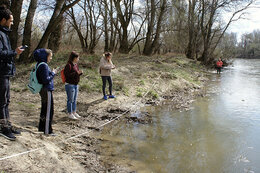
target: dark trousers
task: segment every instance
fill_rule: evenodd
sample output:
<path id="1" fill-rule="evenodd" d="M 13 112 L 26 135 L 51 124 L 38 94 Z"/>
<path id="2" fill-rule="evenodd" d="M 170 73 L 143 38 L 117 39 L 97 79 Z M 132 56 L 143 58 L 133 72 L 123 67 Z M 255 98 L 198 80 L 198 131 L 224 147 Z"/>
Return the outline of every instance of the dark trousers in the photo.
<path id="1" fill-rule="evenodd" d="M 52 91 L 48 91 L 46 88 L 42 88 L 40 92 L 41 100 L 41 109 L 39 125 L 38 130 L 44 132 L 44 134 L 49 134 L 53 133 L 52 127 L 52 123 L 54 111 L 54 107 L 53 104 L 54 104 L 53 100 L 53 96 Z"/>
<path id="2" fill-rule="evenodd" d="M 0 124 L 3 125 L 7 125 L 10 118 L 9 116 L 9 112 L 8 108 L 10 101 L 10 82 L 9 77 L 0 77 Z"/>
<path id="3" fill-rule="evenodd" d="M 112 94 L 112 80 L 111 76 L 102 76 L 101 75 L 103 84 L 102 89 L 104 97 L 106 94 L 105 90 L 106 86 L 106 81 L 108 81 L 109 85 L 109 92 L 111 96 Z"/>
<path id="4" fill-rule="evenodd" d="M 220 73 L 221 71 L 221 67 L 216 67 L 217 69 L 217 73 Z"/>

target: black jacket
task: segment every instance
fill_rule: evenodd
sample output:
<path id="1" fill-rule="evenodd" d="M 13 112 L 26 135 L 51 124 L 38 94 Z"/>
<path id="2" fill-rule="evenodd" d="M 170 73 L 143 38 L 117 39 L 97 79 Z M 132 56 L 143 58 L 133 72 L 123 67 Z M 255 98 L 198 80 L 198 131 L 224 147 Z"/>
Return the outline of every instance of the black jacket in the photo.
<path id="1" fill-rule="evenodd" d="M 14 59 L 17 54 L 15 50 L 12 50 L 10 43 L 9 37 L 8 35 L 11 31 L 7 28 L 0 25 L 0 77 L 14 76 L 15 75 L 16 67 L 15 69 Z"/>

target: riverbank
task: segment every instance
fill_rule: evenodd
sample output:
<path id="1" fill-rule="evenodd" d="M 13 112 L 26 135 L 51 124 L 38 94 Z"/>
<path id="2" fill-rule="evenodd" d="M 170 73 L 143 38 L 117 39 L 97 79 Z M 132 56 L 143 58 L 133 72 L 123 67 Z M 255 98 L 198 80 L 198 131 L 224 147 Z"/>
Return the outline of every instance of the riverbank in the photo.
<path id="1" fill-rule="evenodd" d="M 37 127 L 39 119 L 40 106 L 40 99 L 39 95 L 34 95 L 30 93 L 26 87 L 30 70 L 34 64 L 29 65 L 17 65 L 17 76 L 12 79 L 10 112 L 12 121 L 14 125 L 22 129 L 22 135 L 17 137 L 15 142 L 9 141 L 1 137 L 0 150 L 1 158 L 28 151 L 33 151 L 28 153 L 14 157 L 5 159 L 0 161 L 0 171 L 11 172 L 105 172 L 132 172 L 127 167 L 115 164 L 107 164 L 99 150 L 99 143 L 105 140 L 91 136 L 92 130 L 102 130 L 103 125 L 113 119 L 124 114 L 121 118 L 114 120 L 127 119 L 129 124 L 135 121 L 145 123 L 149 123 L 149 116 L 145 116 L 140 118 L 130 118 L 130 113 L 146 104 L 160 104 L 162 100 L 167 99 L 173 101 L 176 109 L 187 109 L 193 98 L 200 94 L 204 84 L 207 80 L 204 67 L 195 61 L 184 58 L 182 55 L 171 55 L 147 57 L 143 56 L 125 55 L 114 56 L 113 61 L 117 68 L 112 72 L 114 93 L 118 97 L 104 101 L 102 98 L 101 89 L 102 83 L 98 71 L 99 56 L 86 56 L 82 55 L 79 66 L 85 72 L 81 78 L 79 95 L 78 100 L 78 113 L 83 117 L 79 120 L 74 121 L 68 119 L 66 113 L 66 94 L 59 75 L 55 79 L 54 105 L 55 109 L 53 127 L 57 137 L 46 136 L 37 132 Z M 67 55 L 56 55 L 50 65 L 52 68 L 64 65 L 67 59 Z"/>

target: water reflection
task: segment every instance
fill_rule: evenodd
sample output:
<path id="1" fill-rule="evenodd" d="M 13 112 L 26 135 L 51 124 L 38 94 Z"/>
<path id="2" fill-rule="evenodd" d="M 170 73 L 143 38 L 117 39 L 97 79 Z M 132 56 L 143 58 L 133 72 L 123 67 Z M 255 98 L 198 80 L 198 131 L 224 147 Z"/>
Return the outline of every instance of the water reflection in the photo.
<path id="1" fill-rule="evenodd" d="M 192 110 L 182 112 L 172 111 L 170 103 L 159 107 L 147 107 L 142 109 L 152 113 L 153 123 L 149 125 L 119 123 L 109 127 L 101 134 L 101 138 L 108 139 L 100 145 L 106 149 L 101 152 L 113 161 L 131 166 L 138 172 L 192 172 L 204 173 L 233 172 L 260 172 L 260 136 L 260 108 L 258 105 L 260 101 L 260 60 L 236 60 L 233 67 L 228 68 L 220 75 L 212 74 L 212 82 L 209 84 L 207 97 L 197 99 L 192 105 Z M 110 157 L 112 153 L 113 157 Z"/>

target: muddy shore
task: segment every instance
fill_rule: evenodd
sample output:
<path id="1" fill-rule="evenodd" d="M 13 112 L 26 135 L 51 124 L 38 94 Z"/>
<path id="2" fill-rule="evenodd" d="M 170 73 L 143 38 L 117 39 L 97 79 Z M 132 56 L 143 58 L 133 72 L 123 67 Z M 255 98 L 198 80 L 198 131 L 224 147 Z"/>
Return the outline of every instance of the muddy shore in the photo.
<path id="1" fill-rule="evenodd" d="M 176 109 L 188 109 L 190 104 L 196 96 L 201 96 L 204 84 L 206 83 L 207 79 L 204 67 L 195 61 L 187 59 L 180 55 L 172 55 L 148 57 L 132 56 L 124 56 L 122 55 L 114 58 L 114 63 L 117 68 L 112 72 L 113 80 L 114 92 L 116 99 L 103 100 L 101 92 L 101 80 L 97 71 L 98 57 L 97 59 L 81 57 L 80 68 L 84 70 L 84 74 L 81 79 L 78 100 L 78 113 L 81 117 L 80 120 L 69 120 L 66 113 L 66 94 L 59 75 L 55 79 L 54 106 L 54 115 L 53 128 L 57 136 L 47 136 L 37 131 L 40 111 L 40 96 L 32 94 L 26 87 L 31 66 L 21 65 L 17 65 L 17 73 L 16 77 L 12 79 L 11 90 L 11 99 L 10 110 L 11 120 L 14 125 L 22 130 L 22 135 L 17 137 L 16 141 L 9 141 L 2 137 L 0 139 L 0 172 L 110 172 L 136 172 L 125 165 L 121 165 L 109 162 L 103 154 L 99 146 L 105 139 L 103 139 L 93 136 L 93 131 L 101 131 L 103 126 L 111 120 L 118 121 L 125 120 L 126 123 L 132 123 L 136 121 L 143 123 L 149 123 L 149 116 L 143 116 L 142 119 L 134 118 L 130 116 L 132 112 L 147 104 L 152 105 L 159 104 L 164 100 L 169 100 L 173 102 Z M 55 67 L 63 60 L 58 58 L 50 66 Z"/>

